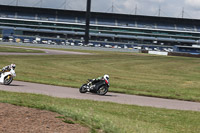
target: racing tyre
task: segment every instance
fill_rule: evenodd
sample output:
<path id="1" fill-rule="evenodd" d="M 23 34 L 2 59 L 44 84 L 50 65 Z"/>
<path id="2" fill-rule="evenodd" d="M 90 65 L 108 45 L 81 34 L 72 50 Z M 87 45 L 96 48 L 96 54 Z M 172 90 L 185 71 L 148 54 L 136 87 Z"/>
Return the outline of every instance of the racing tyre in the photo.
<path id="1" fill-rule="evenodd" d="M 2 84 L 7 85 L 11 84 L 12 80 L 13 82 L 13 77 L 9 75 L 5 77 L 4 79 L 4 83 Z"/>
<path id="2" fill-rule="evenodd" d="M 85 84 L 81 86 L 79 90 L 81 94 L 82 93 L 86 93 L 87 91 L 87 84 Z"/>
<path id="3" fill-rule="evenodd" d="M 105 95 L 108 91 L 108 87 L 104 85 L 100 87 L 97 92 L 98 95 Z"/>

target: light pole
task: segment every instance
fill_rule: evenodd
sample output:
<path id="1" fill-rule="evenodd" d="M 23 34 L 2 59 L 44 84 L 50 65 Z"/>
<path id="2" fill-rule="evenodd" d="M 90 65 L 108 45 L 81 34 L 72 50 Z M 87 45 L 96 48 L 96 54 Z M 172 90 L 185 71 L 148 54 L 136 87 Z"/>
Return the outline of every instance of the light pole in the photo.
<path id="1" fill-rule="evenodd" d="M 85 44 L 86 46 L 89 42 L 89 35 L 90 23 L 91 9 L 91 0 L 87 0 L 87 6 L 86 17 L 86 21 L 85 34 Z"/>

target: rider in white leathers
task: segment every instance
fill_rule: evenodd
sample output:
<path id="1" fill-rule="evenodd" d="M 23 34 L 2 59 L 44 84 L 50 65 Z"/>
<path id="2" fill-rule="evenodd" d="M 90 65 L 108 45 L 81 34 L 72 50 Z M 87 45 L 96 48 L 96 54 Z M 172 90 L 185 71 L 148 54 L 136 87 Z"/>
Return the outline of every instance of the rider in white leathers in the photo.
<path id="1" fill-rule="evenodd" d="M 2 73 L 6 71 L 10 71 L 12 67 L 14 71 L 15 67 L 17 66 L 14 64 L 10 64 L 10 65 L 3 67 L 1 71 L 0 72 L 0 76 L 1 74 Z"/>

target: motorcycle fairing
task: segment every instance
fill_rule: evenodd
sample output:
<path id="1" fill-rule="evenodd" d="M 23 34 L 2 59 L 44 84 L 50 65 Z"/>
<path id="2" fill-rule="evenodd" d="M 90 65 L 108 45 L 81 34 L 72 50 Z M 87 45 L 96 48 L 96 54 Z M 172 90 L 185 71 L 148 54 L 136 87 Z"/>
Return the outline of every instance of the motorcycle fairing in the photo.
<path id="1" fill-rule="evenodd" d="M 95 92 L 99 90 L 98 89 L 101 87 L 99 86 L 106 85 L 105 80 L 101 80 L 99 81 L 94 83 L 95 86 L 94 89 Z"/>
<path id="2" fill-rule="evenodd" d="M 0 83 L 4 84 L 4 80 L 6 76 L 11 76 L 16 77 L 16 74 L 14 70 L 12 69 L 9 71 L 7 71 L 3 73 L 1 73 L 0 82 Z"/>

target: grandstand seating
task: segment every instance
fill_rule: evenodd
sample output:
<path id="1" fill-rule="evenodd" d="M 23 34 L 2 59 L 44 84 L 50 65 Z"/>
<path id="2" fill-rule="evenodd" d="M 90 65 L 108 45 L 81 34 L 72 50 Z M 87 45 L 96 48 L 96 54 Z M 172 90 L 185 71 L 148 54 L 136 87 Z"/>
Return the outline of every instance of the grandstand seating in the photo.
<path id="1" fill-rule="evenodd" d="M 85 23 L 85 18 L 81 17 L 76 17 L 75 20 L 76 23 Z"/>
<path id="2" fill-rule="evenodd" d="M 149 29 L 161 29 L 172 30 L 189 31 L 200 31 L 200 26 L 197 26 L 191 25 L 193 26 L 184 25 L 178 24 L 180 25 L 171 24 L 155 23 L 151 22 L 133 21 L 128 21 L 117 19 L 112 19 L 96 18 L 92 18 L 91 20 L 91 24 L 104 25 L 128 27 L 146 28 Z M 60 15 L 44 14 L 25 13 L 23 12 L 7 12 L 9 11 L 3 12 L 1 10 L 0 17 L 7 18 L 14 18 L 23 19 L 36 20 L 55 21 L 61 22 L 80 23 L 85 23 L 85 18 L 81 17 L 76 17 Z M 195 29 L 196 26 L 196 30 Z"/>
<path id="3" fill-rule="evenodd" d="M 57 17 L 57 21 L 64 22 L 68 22 L 75 23 L 75 17 L 65 16 L 58 15 Z"/>
<path id="4" fill-rule="evenodd" d="M 195 31 L 194 25 L 189 26 L 191 25 L 185 25 L 177 24 L 177 30 L 188 31 Z"/>
<path id="5" fill-rule="evenodd" d="M 3 11 L 0 12 L 0 17 L 10 18 L 14 18 L 15 16 L 15 12 Z"/>
<path id="6" fill-rule="evenodd" d="M 37 14 L 36 16 L 36 14 L 26 13 L 21 12 L 17 13 L 17 14 L 15 18 L 22 19 L 28 19 L 32 20 L 36 19 Z"/>
<path id="7" fill-rule="evenodd" d="M 97 19 L 93 18 L 91 18 L 90 21 L 91 24 L 96 24 L 97 23 Z"/>
<path id="8" fill-rule="evenodd" d="M 97 22 L 99 26 L 100 25 L 108 25 L 115 26 L 115 20 L 113 19 L 108 19 L 98 18 L 97 20 L 99 21 Z"/>
<path id="9" fill-rule="evenodd" d="M 162 29 L 171 30 L 175 30 L 175 25 L 173 24 L 160 23 L 156 23 L 157 30 L 158 29 Z"/>
<path id="10" fill-rule="evenodd" d="M 56 16 L 55 15 L 47 14 L 36 14 L 38 20 L 42 20 L 51 21 L 56 21 Z"/>
<path id="11" fill-rule="evenodd" d="M 107 37 L 111 38 L 111 41 L 113 38 L 122 39 L 127 39 L 127 41 L 142 41 L 152 42 L 156 40 L 169 42 L 195 43 L 200 35 L 200 25 L 197 21 L 191 25 L 187 19 L 184 23 L 177 20 L 179 19 L 156 17 L 152 17 L 132 15 L 115 14 L 103 13 L 93 13 L 90 22 L 92 27 L 91 35 L 97 37 L 97 36 L 106 38 Z M 7 7 L 2 6 L 0 9 L 0 26 L 4 25 L 4 29 L 12 25 L 15 29 L 27 31 L 44 32 L 60 33 L 61 34 L 84 35 L 85 26 L 85 12 L 77 11 L 70 11 L 50 9 L 46 9 L 38 8 L 36 9 L 20 7 L 18 8 Z M 167 21 L 164 20 L 167 19 Z"/>
<path id="12" fill-rule="evenodd" d="M 135 26 L 135 22 L 122 20 L 118 19 L 117 18 L 115 25 L 120 26 L 125 26 L 134 27 Z"/>
<path id="13" fill-rule="evenodd" d="M 147 22 L 137 21 L 137 27 L 142 28 L 146 28 L 155 29 L 156 27 L 155 28 L 155 23 Z"/>

